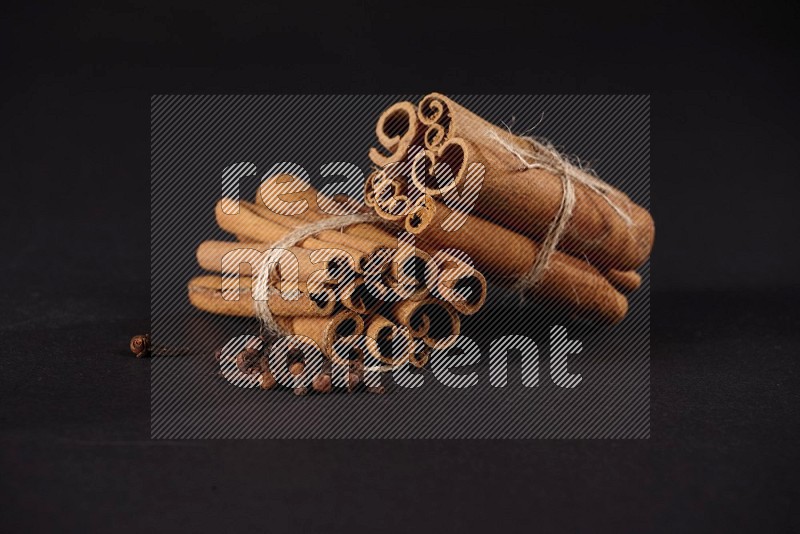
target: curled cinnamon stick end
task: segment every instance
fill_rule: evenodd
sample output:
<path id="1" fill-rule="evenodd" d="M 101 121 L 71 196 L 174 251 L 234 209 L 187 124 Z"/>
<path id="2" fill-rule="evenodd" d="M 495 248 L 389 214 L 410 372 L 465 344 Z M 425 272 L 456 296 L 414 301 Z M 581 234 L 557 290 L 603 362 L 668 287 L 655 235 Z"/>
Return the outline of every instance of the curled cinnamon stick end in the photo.
<path id="1" fill-rule="evenodd" d="M 431 327 L 426 335 L 422 339 L 427 346 L 442 349 L 453 345 L 461 330 L 461 320 L 459 316 L 451 305 L 447 303 L 437 303 L 437 305 L 427 311 L 431 318 Z M 450 338 L 446 343 L 443 340 Z"/>
<path id="2" fill-rule="evenodd" d="M 455 309 L 448 303 L 433 298 L 429 298 L 421 301 L 408 301 L 397 303 L 393 309 L 394 319 L 400 324 L 406 327 L 414 338 L 421 338 L 425 344 L 431 347 L 445 348 L 455 342 L 455 336 L 460 335 L 461 321 Z M 447 338 L 453 336 L 446 345 L 437 345 Z"/>
<path id="3" fill-rule="evenodd" d="M 132 353 L 138 358 L 149 355 L 151 345 L 150 336 L 149 334 L 144 334 L 142 335 L 137 335 L 132 337 L 129 343 L 129 346 Z"/>
<path id="4" fill-rule="evenodd" d="M 338 354 L 334 351 L 335 342 L 344 337 L 363 334 L 364 328 L 364 322 L 360 315 L 350 310 L 344 309 L 329 317 L 303 317 L 279 318 L 279 324 L 287 330 L 296 335 L 306 336 L 315 342 L 321 351 L 329 358 L 339 364 L 348 364 L 353 354 L 357 349 L 353 348 L 350 355 Z"/>
<path id="5" fill-rule="evenodd" d="M 344 289 L 340 300 L 343 306 L 359 314 L 366 315 L 375 311 L 383 303 L 376 296 L 371 293 L 363 277 L 358 277 L 348 284 L 348 286 Z"/>
<path id="6" fill-rule="evenodd" d="M 409 209 L 409 200 L 408 196 L 393 192 L 386 198 L 378 201 L 377 196 L 373 208 L 378 216 L 385 220 L 392 221 L 398 221 L 404 219 Z"/>
<path id="7" fill-rule="evenodd" d="M 392 172 L 387 169 L 379 171 L 373 175 L 369 194 L 370 205 L 380 217 L 386 220 L 395 221 L 401 220 L 406 214 L 410 205 L 410 201 L 404 177 L 391 166 Z"/>
<path id="8" fill-rule="evenodd" d="M 424 194 L 438 197 L 463 183 L 467 168 L 466 164 L 472 156 L 472 150 L 468 142 L 462 139 L 457 138 L 448 140 L 435 150 L 427 150 L 420 154 L 411 167 L 411 181 L 416 188 Z"/>
<path id="9" fill-rule="evenodd" d="M 441 147 L 450 140 L 458 138 L 472 140 L 482 138 L 491 132 L 503 139 L 513 140 L 514 136 L 509 132 L 492 124 L 460 105 L 450 98 L 440 93 L 431 93 L 422 98 L 418 107 L 418 114 L 425 130 L 423 134 L 425 148 L 435 150 Z"/>
<path id="10" fill-rule="evenodd" d="M 484 305 L 487 297 L 487 281 L 485 276 L 470 264 L 469 258 L 439 250 L 433 257 L 436 269 L 435 289 L 433 293 L 439 298 L 449 303 L 460 313 L 466 315 L 472 315 L 478 312 Z"/>
<path id="11" fill-rule="evenodd" d="M 391 163 L 402 161 L 406 156 L 409 148 L 419 136 L 420 128 L 416 107 L 410 102 L 398 102 L 385 110 L 380 116 L 376 125 L 376 134 L 378 141 L 389 154 L 385 155 L 375 148 L 370 148 L 369 153 L 370 160 L 379 167 L 383 167 Z"/>
<path id="12" fill-rule="evenodd" d="M 452 115 L 453 111 L 450 105 L 450 100 L 446 97 L 438 93 L 431 93 L 423 98 L 420 102 L 418 108 L 418 115 L 421 123 L 427 127 L 424 133 L 424 143 L 427 149 L 435 149 L 442 145 L 451 135 Z"/>
<path id="13" fill-rule="evenodd" d="M 395 367 L 402 365 L 407 361 L 414 347 L 413 341 L 407 329 L 398 327 L 395 323 L 383 316 L 376 314 L 370 318 L 366 326 L 367 350 L 374 359 Z"/>
<path id="14" fill-rule="evenodd" d="M 472 315 L 476 313 L 484 306 L 487 296 L 487 282 L 485 276 L 476 270 L 472 274 L 458 278 L 454 281 L 440 281 L 440 291 L 446 288 L 457 293 L 452 299 L 446 299 L 458 312 L 464 315 Z"/>
<path id="15" fill-rule="evenodd" d="M 393 315 L 396 323 L 404 326 L 415 339 L 421 338 L 426 335 L 431 325 L 429 316 L 423 312 L 422 307 L 426 304 L 434 301 L 434 299 L 425 299 L 422 301 L 402 301 L 396 304 L 392 310 Z"/>
<path id="16" fill-rule="evenodd" d="M 431 258 L 429 254 L 418 248 L 403 245 L 397 249 L 389 264 L 389 268 L 385 276 L 387 286 L 392 287 L 405 299 L 418 301 L 424 299 L 431 293 L 427 285 L 426 274 L 426 267 Z"/>
<path id="17" fill-rule="evenodd" d="M 437 207 L 431 196 L 427 196 L 421 202 L 412 208 L 406 216 L 404 222 L 404 227 L 406 231 L 414 235 L 418 235 L 425 231 L 432 223 L 436 215 Z"/>
<path id="18" fill-rule="evenodd" d="M 410 355 L 409 361 L 414 367 L 419 368 L 423 368 L 428 364 L 432 350 L 432 348 L 426 345 L 420 351 L 414 352 Z"/>
<path id="19" fill-rule="evenodd" d="M 369 207 L 375 207 L 375 194 L 374 183 L 376 178 L 379 174 L 379 171 L 374 171 L 365 179 L 364 186 L 364 203 Z"/>

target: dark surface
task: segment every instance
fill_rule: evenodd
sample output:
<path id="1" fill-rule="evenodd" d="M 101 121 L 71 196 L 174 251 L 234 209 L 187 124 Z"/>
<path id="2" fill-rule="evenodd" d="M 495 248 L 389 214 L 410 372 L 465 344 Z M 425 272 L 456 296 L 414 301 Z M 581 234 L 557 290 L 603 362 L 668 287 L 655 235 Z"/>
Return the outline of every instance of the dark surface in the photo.
<path id="1" fill-rule="evenodd" d="M 647 10 L 571 9 L 558 3 L 525 17 L 499 7 L 446 19 L 444 10 L 430 7 L 426 16 L 475 30 L 478 38 L 458 41 L 460 51 L 434 67 L 424 67 L 422 50 L 452 46 L 458 31 L 427 24 L 401 25 L 411 33 L 396 52 L 398 15 L 331 7 L 299 21 L 270 3 L 258 8 L 217 11 L 189 5 L 145 11 L 138 5 L 74 10 L 28 4 L 3 18 L 3 181 L 10 187 L 2 217 L 7 252 L 2 265 L 0 392 L 2 531 L 204 531 L 245 528 L 343 531 L 347 526 L 396 531 L 512 530 L 657 531 L 796 531 L 798 384 L 798 288 L 796 124 L 795 41 L 789 5 L 763 3 L 754 11 L 737 4 L 698 12 L 681 5 Z M 149 364 L 125 353 L 129 336 L 148 329 L 148 105 L 152 93 L 333 92 L 417 92 L 432 90 L 468 93 L 653 93 L 653 210 L 659 232 L 653 258 L 651 439 L 646 441 L 402 442 L 337 441 L 167 442 L 149 440 Z"/>
<path id="2" fill-rule="evenodd" d="M 125 352 L 129 333 L 143 329 L 146 298 L 126 308 L 109 304 L 116 297 L 131 297 L 123 293 L 97 292 L 72 297 L 73 306 L 117 311 L 49 325 L 37 320 L 3 329 L 2 344 L 13 348 L 4 353 L 1 402 L 4 521 L 18 531 L 61 525 L 61 529 L 133 532 L 147 529 L 201 531 L 273 525 L 275 531 L 358 527 L 405 532 L 416 530 L 448 532 L 469 527 L 530 531 L 530 527 L 620 531 L 745 530 L 796 530 L 796 428 L 798 413 L 798 318 L 785 315 L 800 294 L 694 293 L 653 297 L 651 439 L 626 441 L 149 441 L 149 363 Z M 39 312 L 34 305 L 19 311 Z"/>

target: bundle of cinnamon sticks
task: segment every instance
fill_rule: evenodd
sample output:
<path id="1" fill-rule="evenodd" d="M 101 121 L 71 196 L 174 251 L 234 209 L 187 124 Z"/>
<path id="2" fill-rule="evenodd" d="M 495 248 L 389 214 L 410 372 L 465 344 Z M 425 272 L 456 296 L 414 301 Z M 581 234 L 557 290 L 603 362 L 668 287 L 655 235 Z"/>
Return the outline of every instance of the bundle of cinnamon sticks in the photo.
<path id="1" fill-rule="evenodd" d="M 287 361 L 288 372 L 295 377 L 307 374 L 313 390 L 330 392 L 332 371 L 337 364 L 348 369 L 348 387 L 361 383 L 368 360 L 390 370 L 402 365 L 425 366 L 434 349 L 446 348 L 461 331 L 461 317 L 479 312 L 486 300 L 487 280 L 513 288 L 529 299 L 557 305 L 575 316 L 610 323 L 621 321 L 629 311 L 627 295 L 641 287 L 642 278 L 636 271 L 647 261 L 653 245 L 654 227 L 650 214 L 623 193 L 564 156 L 546 141 L 518 136 L 492 124 L 442 94 L 431 93 L 417 103 L 397 102 L 379 116 L 375 130 L 380 147 L 370 149 L 369 156 L 376 168 L 365 181 L 363 202 L 325 196 L 300 177 L 281 173 L 264 180 L 252 202 L 222 198 L 215 206 L 216 223 L 238 241 L 205 241 L 197 248 L 197 261 L 206 272 L 188 283 L 189 301 L 198 309 L 215 314 L 258 318 L 270 333 L 294 334 L 314 343 L 326 360 L 321 369 L 308 370 L 302 356 Z M 235 361 L 243 372 L 259 373 L 263 389 L 274 387 L 276 370 L 269 367 L 268 349 L 247 346 Z M 342 345 L 340 341 L 361 336 L 366 345 Z"/>
<path id="2" fill-rule="evenodd" d="M 329 206 L 361 213 L 362 218 L 375 220 L 366 206 L 324 196 L 299 177 L 283 174 L 271 177 L 260 186 L 254 203 L 223 198 L 216 203 L 215 215 L 218 225 L 239 241 L 205 241 L 197 248 L 197 262 L 208 273 L 194 278 L 188 284 L 188 296 L 192 306 L 209 313 L 273 321 L 281 333 L 303 336 L 314 343 L 327 360 L 313 380 L 313 390 L 330 392 L 333 366 L 342 365 L 348 368 L 348 387 L 357 385 L 363 377 L 364 366 L 371 361 L 390 369 L 403 365 L 425 366 L 433 347 L 443 347 L 461 331 L 461 316 L 477 313 L 486 301 L 486 280 L 482 273 L 452 256 L 405 243 L 398 232 L 379 221 L 337 225 L 335 229 L 318 229 L 321 224 L 337 220 Z M 269 389 L 277 383 L 263 351 L 247 348 L 237 361 L 241 370 L 260 373 L 262 387 Z M 364 334 L 366 345 L 342 348 L 338 340 Z M 303 358 L 288 363 L 290 374 L 297 376 L 305 372 Z M 298 232 L 302 236 L 275 254 L 275 245 Z"/>
<path id="3" fill-rule="evenodd" d="M 647 210 L 631 201 L 628 196 L 566 158 L 546 142 L 516 135 L 487 121 L 442 94 L 431 93 L 417 103 L 399 102 L 386 109 L 377 120 L 376 133 L 380 148 L 371 148 L 368 155 L 378 169 L 365 183 L 365 202 L 382 218 L 400 225 L 428 247 L 457 249 L 466 253 L 487 278 L 516 288 L 528 297 L 553 302 L 575 315 L 613 323 L 622 320 L 628 311 L 627 294 L 638 289 L 642 279 L 636 271 L 647 261 L 653 245 L 654 223 Z"/>

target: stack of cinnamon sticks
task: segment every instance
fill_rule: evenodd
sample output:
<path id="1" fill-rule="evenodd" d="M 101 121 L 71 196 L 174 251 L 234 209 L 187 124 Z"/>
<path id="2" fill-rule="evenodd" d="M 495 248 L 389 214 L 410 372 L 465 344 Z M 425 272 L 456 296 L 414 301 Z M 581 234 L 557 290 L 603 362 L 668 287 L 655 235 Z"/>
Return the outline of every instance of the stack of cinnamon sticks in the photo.
<path id="1" fill-rule="evenodd" d="M 380 116 L 375 129 L 380 148 L 372 148 L 368 155 L 378 169 L 365 183 L 365 201 L 382 218 L 402 226 L 426 246 L 463 250 L 488 278 L 517 288 L 529 297 L 553 302 L 575 315 L 613 323 L 625 318 L 628 308 L 627 294 L 638 289 L 642 279 L 636 271 L 647 261 L 653 245 L 654 223 L 647 210 L 631 201 L 628 196 L 568 160 L 547 143 L 513 134 L 492 124 L 442 94 L 431 93 L 417 104 L 402 101 L 389 107 Z"/>
<path id="2" fill-rule="evenodd" d="M 197 248 L 198 265 L 208 272 L 188 282 L 189 301 L 198 309 L 215 314 L 258 318 L 271 329 L 309 339 L 325 357 L 325 365 L 310 382 L 317 391 L 330 391 L 333 366 L 347 366 L 350 385 L 360 382 L 367 359 L 389 370 L 402 365 L 425 366 L 434 348 L 446 348 L 461 331 L 461 316 L 477 313 L 486 301 L 487 279 L 514 288 L 526 297 L 560 306 L 574 316 L 612 323 L 622 320 L 628 312 L 628 295 L 639 288 L 642 280 L 637 271 L 650 257 L 655 227 L 649 213 L 621 192 L 560 154 L 546 142 L 513 134 L 486 121 L 444 95 L 432 93 L 416 104 L 401 101 L 387 108 L 377 120 L 376 132 L 380 148 L 372 148 L 368 155 L 377 168 L 364 182 L 364 203 L 325 196 L 300 177 L 282 173 L 264 180 L 253 203 L 222 198 L 215 207 L 216 223 L 239 241 L 205 241 Z M 240 369 L 260 373 L 262 387 L 271 388 L 277 382 L 263 350 L 247 347 L 237 360 Z M 302 358 L 286 365 L 293 376 L 309 373 Z M 368 342 L 362 346 L 342 346 L 338 341 L 360 336 Z"/>
<path id="3" fill-rule="evenodd" d="M 216 221 L 222 229 L 234 235 L 238 241 L 205 241 L 197 249 L 198 264 L 209 273 L 193 278 L 188 285 L 189 300 L 197 309 L 216 314 L 245 317 L 259 317 L 257 299 L 265 300 L 270 317 L 284 333 L 303 336 L 314 342 L 327 359 L 320 375 L 312 377 L 314 390 L 330 391 L 332 365 L 348 365 L 352 381 L 358 382 L 366 361 L 379 362 L 388 369 L 403 365 L 425 366 L 433 346 L 441 347 L 461 330 L 461 316 L 477 313 L 486 300 L 486 278 L 477 270 L 469 267 L 454 257 L 404 243 L 397 232 L 379 221 L 349 224 L 337 229 L 312 230 L 314 224 L 331 220 L 329 205 L 360 212 L 369 220 L 369 210 L 362 204 L 348 204 L 325 196 L 296 176 L 284 174 L 271 177 L 260 186 L 254 203 L 223 198 L 215 206 Z M 290 234 L 310 228 L 313 232 L 287 247 L 278 261 L 265 267 L 266 252 Z M 262 374 L 262 387 L 271 388 L 276 382 L 263 357 L 256 366 L 249 360 L 240 366 Z M 337 343 L 340 339 L 364 334 L 367 346 L 342 351 Z M 293 375 L 304 373 L 302 360 L 288 366 Z M 283 206 L 292 205 L 288 210 L 275 209 L 276 198 Z M 257 290 L 266 284 L 270 290 L 259 294 Z"/>

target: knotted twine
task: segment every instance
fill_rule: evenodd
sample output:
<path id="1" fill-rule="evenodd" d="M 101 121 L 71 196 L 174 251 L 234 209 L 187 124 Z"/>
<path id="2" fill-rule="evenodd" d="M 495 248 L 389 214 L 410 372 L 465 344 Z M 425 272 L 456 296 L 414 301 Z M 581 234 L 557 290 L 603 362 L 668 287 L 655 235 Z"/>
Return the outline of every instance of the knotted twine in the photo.
<path id="1" fill-rule="evenodd" d="M 525 136 L 520 138 L 530 144 L 530 151 L 502 139 L 495 131 L 490 131 L 487 135 L 520 160 L 521 164 L 527 169 L 542 169 L 558 176 L 562 184 L 562 195 L 560 204 L 553 219 L 549 225 L 547 232 L 529 272 L 518 279 L 513 287 L 521 292 L 537 285 L 548 268 L 551 259 L 568 225 L 573 213 L 576 201 L 574 182 L 582 184 L 600 196 L 629 227 L 634 224 L 630 216 L 609 197 L 618 193 L 615 189 L 592 173 L 573 164 L 549 142 Z"/>
<path id="2" fill-rule="evenodd" d="M 321 231 L 328 230 L 342 229 L 353 224 L 371 222 L 375 222 L 380 219 L 373 213 L 362 213 L 334 217 L 307 224 L 293 230 L 270 246 L 270 253 L 261 263 L 255 283 L 254 291 L 256 312 L 262 326 L 262 332 L 278 336 L 288 334 L 276 322 L 269 307 L 269 296 L 277 290 L 269 282 L 271 268 L 277 264 L 287 248 L 294 246 L 305 239 L 314 235 Z"/>
<path id="3" fill-rule="evenodd" d="M 292 231 L 270 246 L 270 254 L 262 261 L 255 282 L 254 297 L 256 312 L 261 324 L 261 332 L 277 337 L 291 334 L 279 326 L 275 320 L 269 307 L 269 295 L 278 290 L 269 283 L 270 273 L 273 266 L 277 264 L 287 248 L 294 246 L 305 239 L 325 230 L 340 230 L 351 225 L 361 223 L 385 223 L 375 213 L 360 213 L 333 217 L 304 225 Z M 396 363 L 389 365 L 364 366 L 364 372 L 388 372 L 400 365 Z"/>

